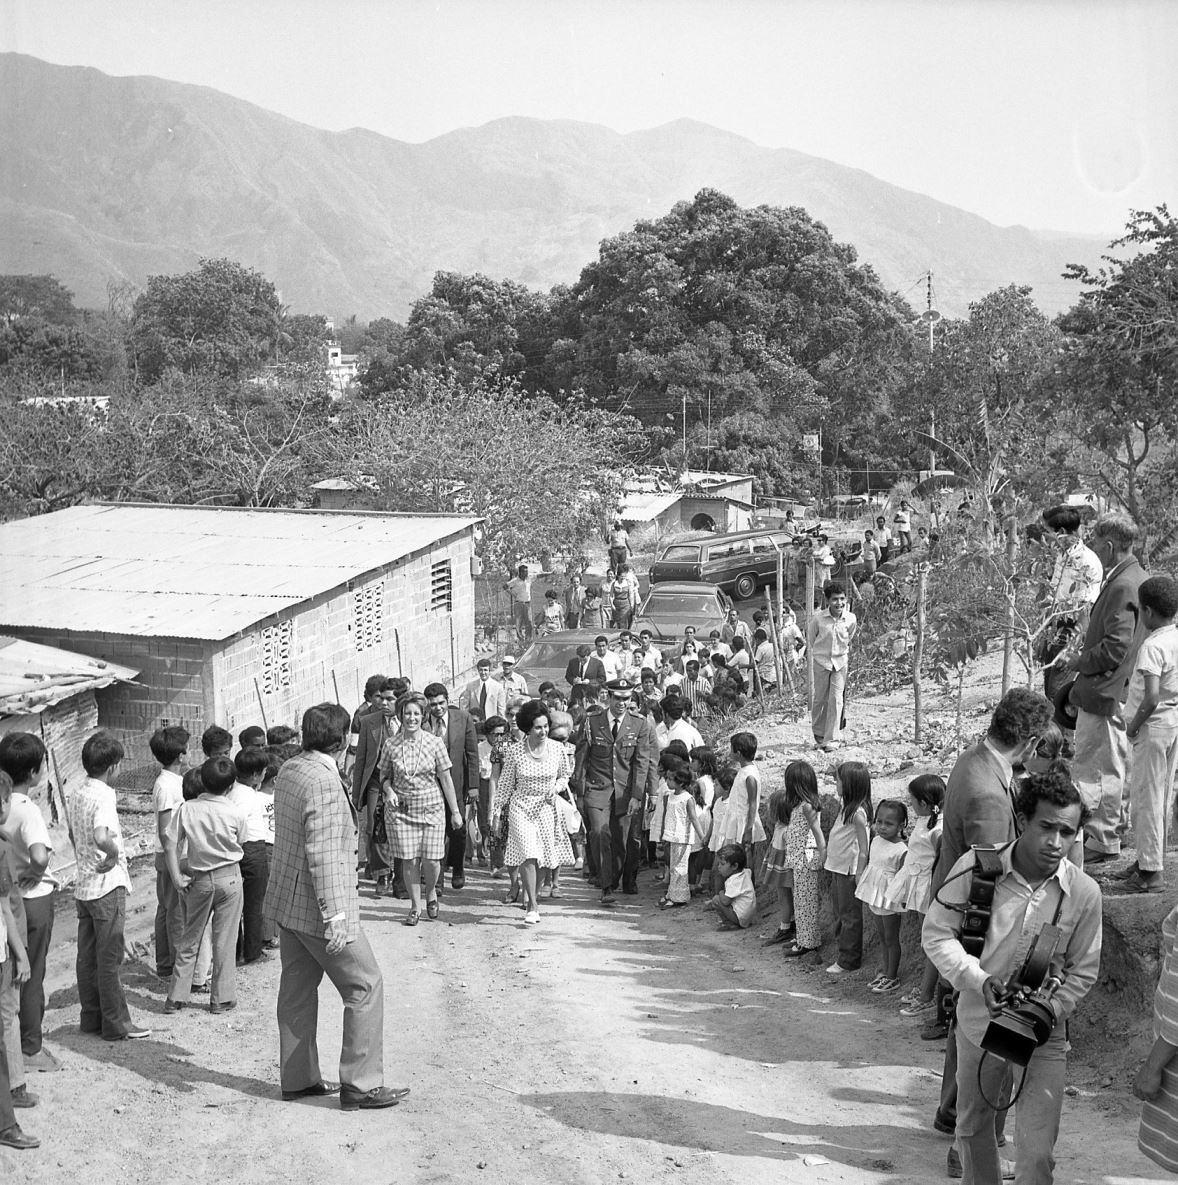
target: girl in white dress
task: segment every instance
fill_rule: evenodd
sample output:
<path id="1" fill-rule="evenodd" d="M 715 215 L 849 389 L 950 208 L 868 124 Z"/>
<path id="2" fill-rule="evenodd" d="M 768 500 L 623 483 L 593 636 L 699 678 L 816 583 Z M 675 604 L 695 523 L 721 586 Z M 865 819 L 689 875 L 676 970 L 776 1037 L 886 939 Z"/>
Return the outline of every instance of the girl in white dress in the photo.
<path id="1" fill-rule="evenodd" d="M 679 761 L 667 769 L 666 774 L 671 790 L 665 805 L 662 838 L 668 850 L 669 880 L 667 893 L 658 903 L 663 909 L 681 906 L 690 902 L 689 865 L 693 835 L 703 842 L 707 837 L 706 827 L 700 815 L 692 789 L 694 782 L 689 762 Z"/>
<path id="2" fill-rule="evenodd" d="M 760 776 L 755 761 L 758 740 L 750 732 L 738 732 L 732 736 L 730 743 L 732 755 L 740 763 L 722 817 L 713 816 L 713 850 L 717 850 L 732 842 L 746 847 L 746 864 L 751 868 L 752 846 L 767 839 L 760 817 Z"/>
<path id="3" fill-rule="evenodd" d="M 708 832 L 708 837 L 706 841 L 693 840 L 689 876 L 693 895 L 702 891 L 702 875 L 710 869 L 713 861 L 713 853 L 710 847 L 711 834 L 714 828 L 713 808 L 716 798 L 716 775 L 719 767 L 715 752 L 708 746 L 693 748 L 690 754 L 691 767 L 695 783 L 696 802 Z"/>
<path id="4" fill-rule="evenodd" d="M 889 908 L 909 910 L 923 915 L 927 912 L 931 897 L 931 876 L 940 848 L 942 829 L 940 814 L 945 792 L 945 782 L 936 774 L 922 774 L 909 783 L 908 792 L 915 805 L 916 822 L 909 838 L 907 855 L 888 892 L 886 903 Z M 934 996 L 938 972 L 926 957 L 921 979 L 917 987 L 900 999 L 902 1016 L 923 1016 L 936 1010 Z"/>
<path id="5" fill-rule="evenodd" d="M 908 851 L 902 836 L 908 821 L 907 807 L 901 801 L 888 799 L 881 802 L 876 809 L 868 863 L 856 887 L 855 897 L 866 904 L 876 919 L 883 965 L 880 972 L 868 986 L 876 993 L 889 993 L 899 988 L 900 939 L 901 911 L 887 907 L 888 891 Z"/>

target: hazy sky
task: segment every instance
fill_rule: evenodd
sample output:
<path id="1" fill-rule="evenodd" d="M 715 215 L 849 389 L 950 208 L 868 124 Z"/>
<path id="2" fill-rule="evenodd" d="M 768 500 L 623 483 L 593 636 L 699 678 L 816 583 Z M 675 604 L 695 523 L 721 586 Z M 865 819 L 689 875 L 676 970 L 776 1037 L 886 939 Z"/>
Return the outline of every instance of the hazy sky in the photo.
<path id="1" fill-rule="evenodd" d="M 90 65 L 112 74 L 147 74 L 210 86 L 328 130 L 362 126 L 410 142 L 507 115 L 578 119 L 629 131 L 689 116 L 744 135 L 762 145 L 794 148 L 850 165 L 981 214 L 997 223 L 1112 234 L 1123 226 L 1127 212 L 1178 196 L 1178 0 L 535 0 L 4 0 L 0 5 L 0 47 L 63 64 Z"/>

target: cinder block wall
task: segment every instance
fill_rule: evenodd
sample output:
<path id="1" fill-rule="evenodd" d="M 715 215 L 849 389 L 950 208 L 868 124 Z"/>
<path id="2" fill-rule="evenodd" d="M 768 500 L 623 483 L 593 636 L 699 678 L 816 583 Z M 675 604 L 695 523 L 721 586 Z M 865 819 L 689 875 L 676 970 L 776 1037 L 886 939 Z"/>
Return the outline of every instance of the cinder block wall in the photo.
<path id="1" fill-rule="evenodd" d="M 265 723 L 297 725 L 303 711 L 313 703 L 339 698 L 350 710 L 360 703 L 364 681 L 372 674 L 407 675 L 418 689 L 434 679 L 449 684 L 467 677 L 474 665 L 474 588 L 470 572 L 471 540 L 465 537 L 426 550 L 305 605 L 289 616 L 282 615 L 219 647 L 211 659 L 215 720 L 235 733 L 248 724 Z M 289 662 L 280 675 L 267 677 L 267 630 L 272 643 L 283 619 L 289 619 Z M 431 608 L 433 566 L 448 559 L 451 567 L 451 609 Z M 371 610 L 379 604 L 379 626 Z"/>

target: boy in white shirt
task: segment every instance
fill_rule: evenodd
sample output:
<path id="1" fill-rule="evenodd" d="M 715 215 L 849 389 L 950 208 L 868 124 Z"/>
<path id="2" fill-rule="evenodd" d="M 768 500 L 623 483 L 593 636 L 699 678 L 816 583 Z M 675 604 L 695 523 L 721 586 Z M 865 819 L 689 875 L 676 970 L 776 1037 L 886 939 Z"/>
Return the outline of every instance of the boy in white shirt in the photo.
<path id="1" fill-rule="evenodd" d="M 126 898 L 131 887 L 114 789 L 111 784 L 125 753 L 122 744 L 110 733 L 102 729 L 87 739 L 82 750 L 82 762 L 88 778 L 69 795 L 66 813 L 76 858 L 74 893 L 78 922 L 77 982 L 79 991 L 81 1032 L 101 1035 L 106 1041 L 146 1038 L 151 1030 L 134 1025 L 119 974 L 125 947 Z"/>
<path id="2" fill-rule="evenodd" d="M 898 546 L 898 552 L 901 554 L 912 551 L 911 528 L 911 508 L 909 502 L 905 499 L 901 499 L 900 505 L 893 518 Z"/>
<path id="3" fill-rule="evenodd" d="M 237 960 L 244 965 L 264 957 L 265 931 L 262 907 L 268 882 L 272 818 L 273 794 L 263 796 L 260 788 L 265 778 L 269 764 L 269 757 L 264 749 L 241 749 L 234 759 L 236 781 L 226 797 L 245 811 L 247 822 L 242 838 L 241 876 L 243 901 L 241 934 L 237 946 Z M 266 798 L 270 802 L 270 818 L 267 819 Z"/>
<path id="4" fill-rule="evenodd" d="M 742 844 L 727 844 L 716 853 L 716 874 L 723 880 L 724 890 L 712 898 L 710 904 L 721 917 L 719 929 L 724 930 L 748 928 L 756 918 L 756 896 L 751 872 L 746 866 L 746 854 Z"/>
<path id="5" fill-rule="evenodd" d="M 164 980 L 171 977 L 175 955 L 183 929 L 183 910 L 181 900 L 168 872 L 164 854 L 164 837 L 173 813 L 183 800 L 182 785 L 190 733 L 180 725 L 156 729 L 149 741 L 149 748 L 162 769 L 154 782 L 152 797 L 155 825 L 153 840 L 157 902 L 154 931 L 155 938 L 156 974 Z"/>
<path id="6" fill-rule="evenodd" d="M 1137 862 L 1118 876 L 1113 890 L 1120 893 L 1160 893 L 1164 890 L 1163 859 L 1167 816 L 1171 808 L 1178 758 L 1178 626 L 1174 623 L 1178 608 L 1178 581 L 1161 575 L 1147 578 L 1137 591 L 1143 625 L 1150 631 L 1141 643 L 1123 714 L 1132 748 L 1132 763 L 1126 789 L 1137 848 Z"/>
<path id="7" fill-rule="evenodd" d="M 20 1049 L 25 1070 L 51 1072 L 60 1069 L 60 1064 L 51 1052 L 43 1047 L 44 981 L 47 957 L 52 938 L 57 883 L 47 872 L 53 848 L 43 814 L 31 794 L 45 786 L 48 779 L 47 750 L 39 737 L 27 732 L 11 732 L 0 738 L 0 770 L 10 778 L 14 786 L 8 818 L 0 827 L 0 838 L 7 843 L 26 920 L 26 949 L 29 962 L 29 977 L 20 989 L 19 1010 Z"/>
<path id="8" fill-rule="evenodd" d="M 850 645 L 857 628 L 857 619 L 849 609 L 846 593 L 841 585 L 830 583 L 825 590 L 827 608 L 813 615 L 807 626 L 807 641 L 813 657 L 814 671 L 813 697 L 811 705 L 813 734 L 817 745 L 827 752 L 835 751 L 841 742 L 841 729 Z"/>
<path id="9" fill-rule="evenodd" d="M 28 974 L 28 960 L 14 919 L 5 894 L 0 900 L 0 983 L 6 984 L 11 979 L 18 984 L 23 983 Z M 39 1146 L 39 1140 L 24 1133 L 16 1121 L 14 1109 L 14 1093 L 11 1087 L 9 1061 L 6 1056 L 0 1056 L 0 1145 L 20 1150 L 28 1150 Z M 4 825 L 8 820 L 12 790 L 12 782 L 8 775 L 0 771 L 0 825 Z M 6 1045 L 5 1022 L 0 1014 L 0 1049 Z M 37 1101 L 25 1093 L 25 1106 L 33 1105 Z"/>

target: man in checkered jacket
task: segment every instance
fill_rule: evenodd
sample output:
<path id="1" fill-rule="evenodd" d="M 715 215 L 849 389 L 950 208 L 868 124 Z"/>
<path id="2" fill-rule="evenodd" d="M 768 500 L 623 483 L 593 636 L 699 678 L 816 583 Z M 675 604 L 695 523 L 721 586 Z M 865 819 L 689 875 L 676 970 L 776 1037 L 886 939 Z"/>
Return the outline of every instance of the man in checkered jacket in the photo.
<path id="1" fill-rule="evenodd" d="M 383 978 L 367 939 L 360 928 L 355 869 L 357 838 L 356 819 L 338 767 L 345 757 L 350 727 L 350 714 L 338 704 L 321 704 L 307 710 L 302 719 L 302 752 L 284 763 L 274 783 L 274 845 L 263 915 L 278 926 L 282 968 L 277 1007 L 279 1025 L 282 1098 L 288 1100 L 339 1093 L 343 1110 L 374 1109 L 395 1106 L 410 1090 L 383 1085 Z M 316 1042 L 318 987 L 325 973 L 339 992 L 345 1007 L 339 1084 L 322 1079 Z"/>

